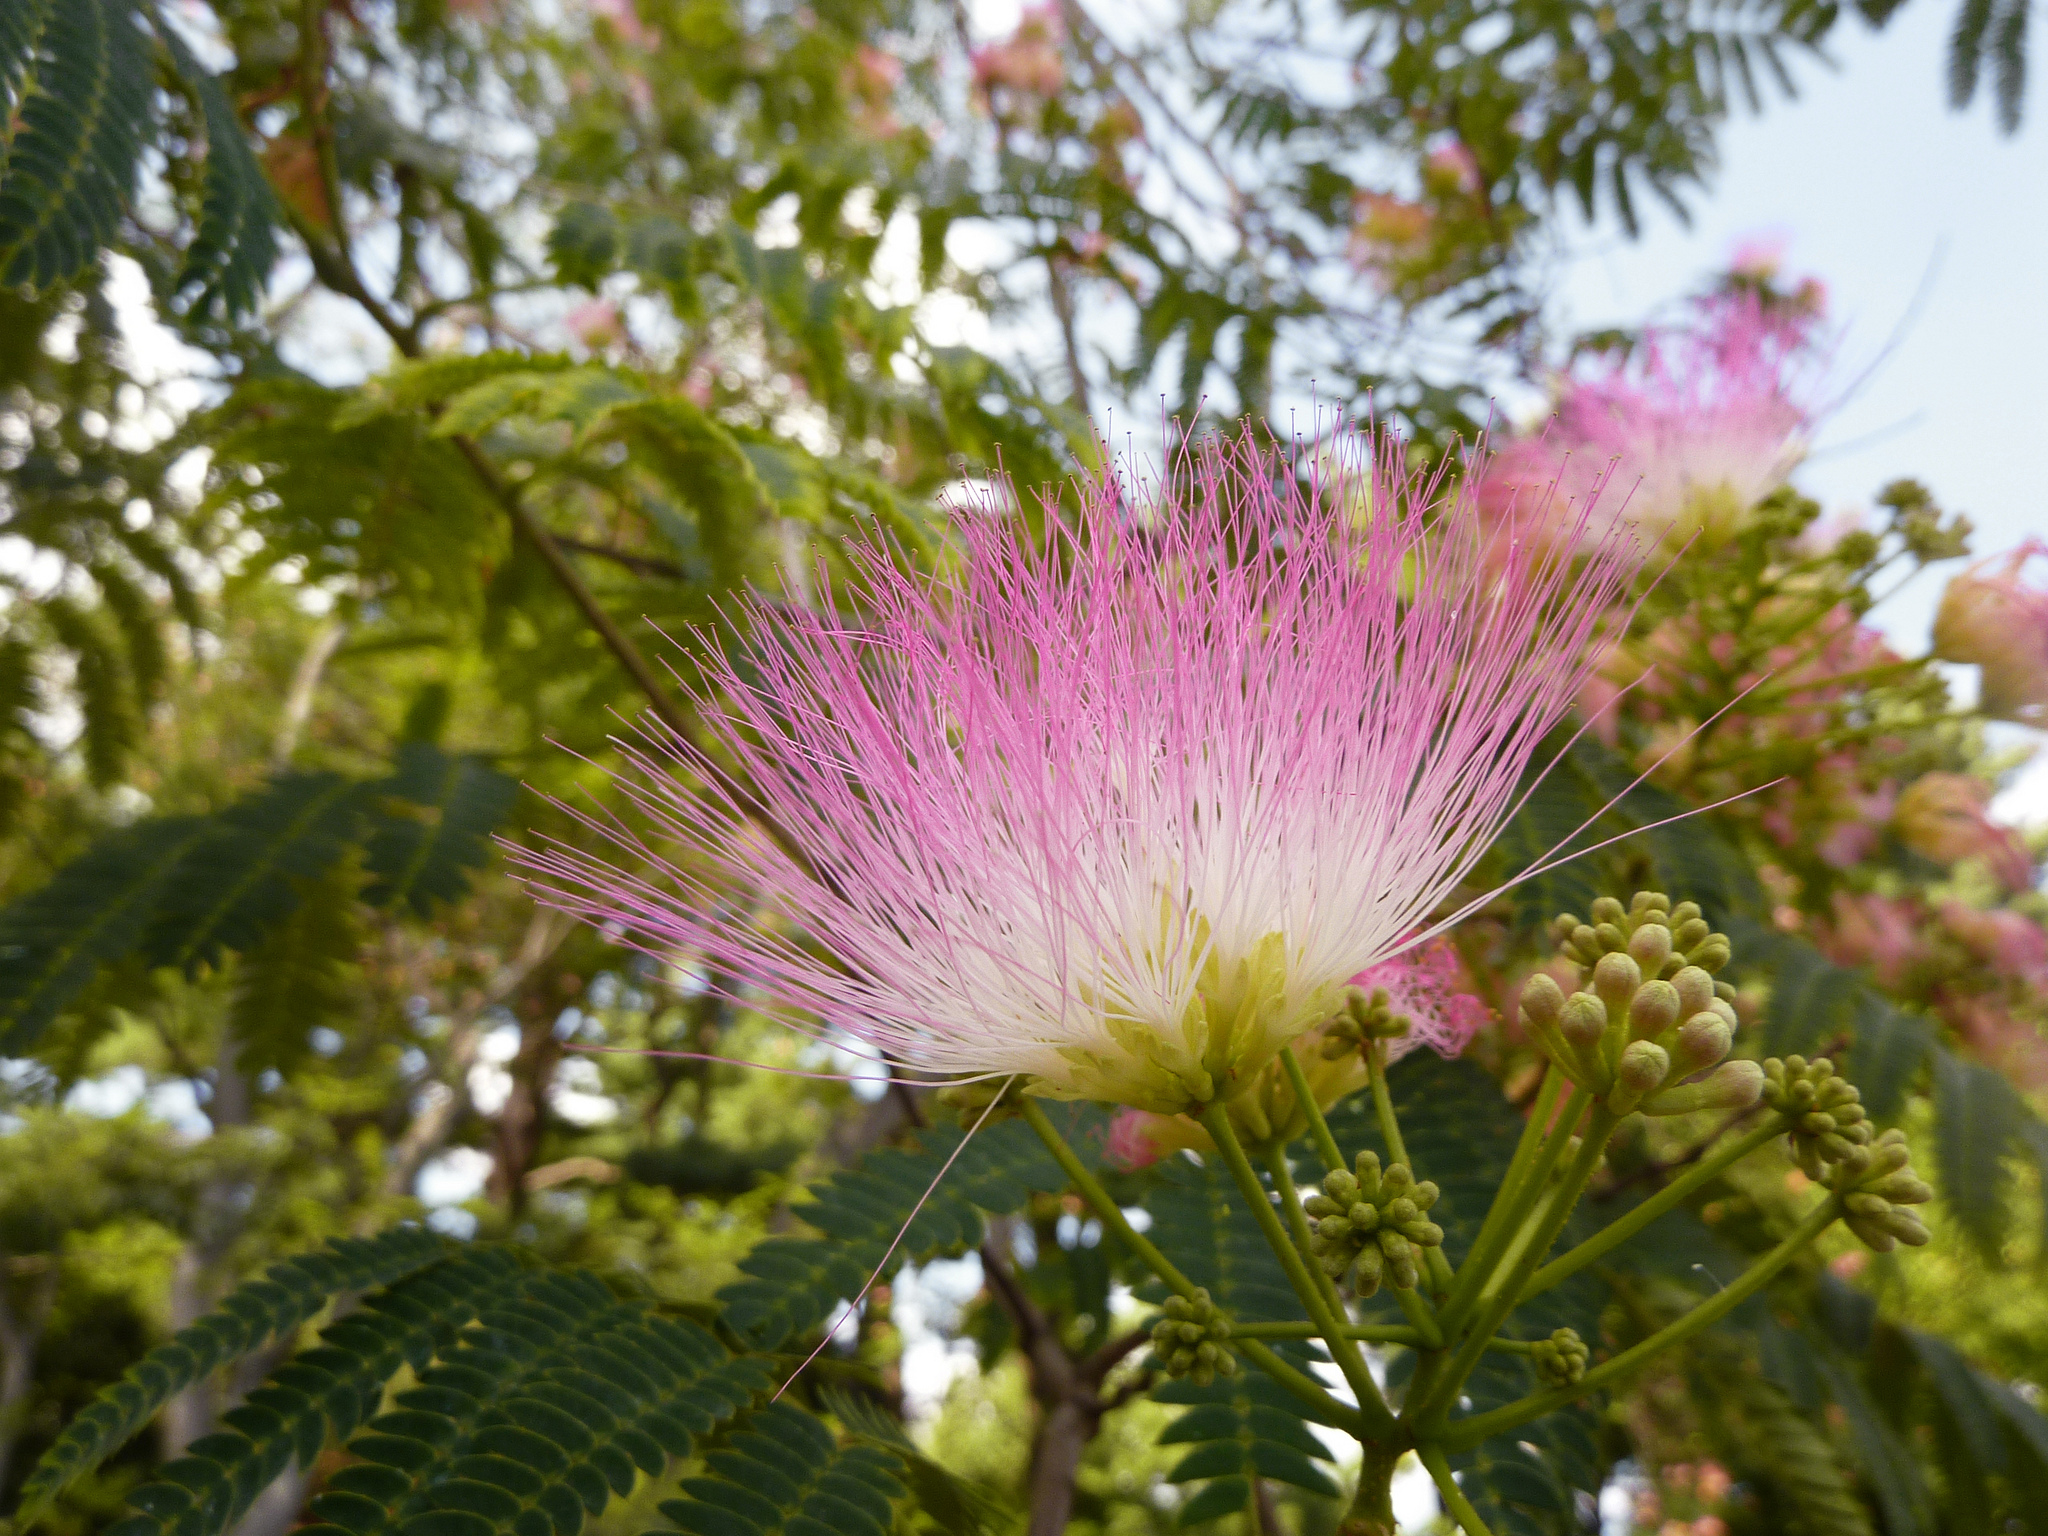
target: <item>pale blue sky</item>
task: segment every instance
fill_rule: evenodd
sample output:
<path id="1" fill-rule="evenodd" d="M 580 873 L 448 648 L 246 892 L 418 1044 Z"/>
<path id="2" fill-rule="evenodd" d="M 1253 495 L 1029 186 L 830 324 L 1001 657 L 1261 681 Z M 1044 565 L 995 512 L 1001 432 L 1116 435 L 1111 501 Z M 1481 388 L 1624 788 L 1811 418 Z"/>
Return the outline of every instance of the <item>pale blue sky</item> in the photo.
<path id="1" fill-rule="evenodd" d="M 1830 508 L 1866 503 L 1888 479 L 1912 474 L 1977 523 L 1979 551 L 2008 547 L 2030 533 L 2048 535 L 2048 487 L 2042 478 L 2048 427 L 2048 133 L 2048 73 L 2038 52 L 2027 120 L 2016 137 L 1999 136 L 1985 100 L 1960 115 L 1945 104 L 1945 35 L 1956 0 L 1913 0 L 1887 31 L 1873 35 L 1852 19 L 1841 24 L 1836 69 L 1801 67 L 1802 97 L 1729 124 L 1722 138 L 1722 168 L 1688 231 L 1657 209 L 1641 241 L 1589 240 L 1563 277 L 1559 313 L 1578 326 L 1630 322 L 1694 284 L 1744 236 L 1775 232 L 1787 240 L 1789 269 L 1818 276 L 1830 287 L 1832 316 L 1846 328 L 1839 368 L 1846 383 L 1870 367 L 1860 391 L 1824 424 L 1798 482 Z M 1923 647 L 1942 577 L 1909 587 L 1873 615 L 1910 649 Z"/>

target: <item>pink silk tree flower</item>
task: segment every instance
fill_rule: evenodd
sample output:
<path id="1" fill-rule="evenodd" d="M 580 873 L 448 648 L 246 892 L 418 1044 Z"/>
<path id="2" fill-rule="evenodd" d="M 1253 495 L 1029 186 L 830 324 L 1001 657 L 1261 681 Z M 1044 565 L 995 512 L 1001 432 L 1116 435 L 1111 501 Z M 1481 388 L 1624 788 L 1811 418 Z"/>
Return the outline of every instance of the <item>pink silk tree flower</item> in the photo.
<path id="1" fill-rule="evenodd" d="M 1980 669 L 1980 704 L 1986 715 L 2048 728 L 2048 588 L 2030 585 L 2022 578 L 2025 565 L 2034 557 L 2048 558 L 2048 544 L 2032 538 L 2013 551 L 1978 562 L 1949 582 L 1939 606 L 1933 630 L 1934 654 L 1945 661 L 1977 665 Z"/>
<path id="2" fill-rule="evenodd" d="M 1073 510 L 1026 517 L 1011 498 L 959 514 L 948 580 L 913 573 L 878 533 L 849 541 L 858 597 L 819 574 L 813 603 L 744 597 L 736 641 L 711 639 L 697 700 L 707 747 L 643 719 L 615 779 L 632 815 L 585 816 L 597 851 L 558 842 L 520 855 L 540 899 L 732 983 L 737 1000 L 814 1035 L 840 1029 L 918 1075 L 986 1081 L 1021 1075 L 1027 1092 L 1177 1113 L 1246 1091 L 1283 1046 L 1334 1015 L 1352 978 L 1423 940 L 1511 814 L 1524 770 L 1583 682 L 1592 626 L 1635 576 L 1634 540 L 1618 528 L 1577 556 L 1528 540 L 1486 559 L 1463 490 L 1445 499 L 1409 473 L 1390 438 L 1348 431 L 1292 464 L 1247 436 L 1180 447 L 1163 486 L 1140 492 L 1110 473 L 1075 489 Z"/>
<path id="3" fill-rule="evenodd" d="M 1406 1032 L 1378 1043 L 1389 1065 L 1425 1044 L 1448 1060 L 1459 1056 L 1488 1016 L 1484 1004 L 1458 987 L 1462 969 L 1450 941 L 1438 938 L 1375 965 L 1353 978 L 1351 991 L 1370 999 L 1383 994 L 1389 1013 L 1407 1020 Z M 1250 1145 L 1293 1141 L 1307 1132 L 1308 1121 L 1282 1063 L 1276 1059 L 1261 1069 L 1251 1089 L 1230 1100 L 1229 1116 L 1241 1140 Z M 1143 1168 L 1170 1150 L 1214 1151 L 1214 1144 L 1204 1126 L 1187 1116 L 1126 1109 L 1111 1123 L 1109 1154 L 1127 1168 Z M 1318 1109 L 1326 1109 L 1364 1087 L 1370 1078 L 1358 1039 L 1336 1037 L 1330 1025 L 1319 1025 L 1292 1043 Z"/>
<path id="4" fill-rule="evenodd" d="M 1610 484 L 1609 511 L 1639 526 L 1646 541 L 1674 551 L 1698 537 L 1707 548 L 1725 541 L 1759 500 L 1781 486 L 1804 455 L 1814 411 L 1804 379 L 1811 355 L 1812 321 L 1767 311 L 1753 295 L 1735 292 L 1699 302 L 1688 325 L 1647 332 L 1632 359 L 1604 361 L 1561 378 L 1553 423 L 1542 433 L 1510 441 L 1499 449 L 1482 494 L 1482 510 L 1497 517 L 1516 501 L 1555 488 L 1550 503 L 1575 528 L 1581 520 L 1573 516 Z M 1597 533 L 1604 518 L 1585 524 Z"/>
<path id="5" fill-rule="evenodd" d="M 1902 842 L 1910 849 L 1937 863 L 1950 864 L 1967 859 L 1981 859 L 1995 877 L 2010 890 L 2024 890 L 2033 883 L 2033 859 L 2017 832 L 1992 820 L 1988 811 L 1991 789 L 1981 781 L 1964 774 L 1931 771 L 1917 779 L 1900 794 L 1892 822 Z"/>

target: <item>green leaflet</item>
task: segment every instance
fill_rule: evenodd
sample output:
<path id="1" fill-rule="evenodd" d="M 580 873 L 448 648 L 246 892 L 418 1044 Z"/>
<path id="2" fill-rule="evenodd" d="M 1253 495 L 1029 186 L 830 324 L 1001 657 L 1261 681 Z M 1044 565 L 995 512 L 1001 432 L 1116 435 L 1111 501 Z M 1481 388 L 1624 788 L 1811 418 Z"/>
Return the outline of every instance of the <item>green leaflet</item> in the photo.
<path id="1" fill-rule="evenodd" d="M 363 858 L 373 880 L 364 897 L 376 905 L 403 902 L 416 913 L 458 896 L 489 854 L 488 830 L 510 810 L 515 786 L 476 760 L 449 756 L 426 744 L 409 744 L 390 778 L 362 782 L 333 774 L 289 774 L 210 817 L 162 818 L 113 834 L 58 872 L 48 884 L 0 911 L 0 1049 L 21 1054 L 103 968 L 134 956 L 149 967 L 217 965 L 227 952 L 256 953 L 288 923 L 302 923 L 291 953 L 336 958 L 331 928 L 344 923 L 355 882 L 333 878 L 354 859 Z M 301 912 L 309 896 L 322 903 L 317 914 Z"/>
<path id="2" fill-rule="evenodd" d="M 365 864 L 372 881 L 363 895 L 375 906 L 403 905 L 418 916 L 426 916 L 437 903 L 458 900 L 466 891 L 470 874 L 489 859 L 491 834 L 509 814 L 518 791 L 517 783 L 475 757 L 451 755 L 420 741 L 401 746 L 392 776 L 380 786 L 396 804 L 378 823 L 365 844 Z"/>
<path id="3" fill-rule="evenodd" d="M 593 1275 L 536 1270 L 506 1249 L 460 1250 L 416 1232 L 402 1235 L 426 1261 L 326 1327 L 316 1345 L 289 1360 L 224 1419 L 225 1429 L 201 1438 L 130 1499 L 137 1512 L 111 1529 L 123 1536 L 221 1536 L 274 1478 L 294 1464 L 308 1468 L 326 1443 L 345 1439 L 352 1462 L 329 1478 L 312 1506 L 328 1536 L 435 1530 L 573 1536 L 641 1474 L 656 1475 L 773 1383 L 761 1361 L 735 1357 L 704 1329 L 619 1296 Z M 305 1295 L 296 1321 L 369 1272 L 361 1265 L 331 1272 Z M 259 1345 L 271 1335 L 246 1328 L 235 1342 L 215 1350 L 207 1369 Z M 413 1374 L 391 1411 L 373 1417 L 402 1368 Z M 74 1455 L 67 1476 L 80 1476 L 89 1464 Z M 100 1457 L 118 1441 L 94 1446 Z"/>
<path id="4" fill-rule="evenodd" d="M 138 947 L 167 885 L 185 857 L 209 832 L 203 818 L 164 818 L 116 833 L 64 868 L 51 883 L 0 910 L 0 1054 L 23 1055 L 63 1008 L 88 985 L 101 968 Z"/>
<path id="5" fill-rule="evenodd" d="M 40 8 L 40 23 L 26 72 L 29 85 L 0 175 L 0 283 L 42 286 L 67 280 L 84 270 L 115 234 L 151 118 L 151 60 L 146 38 L 126 0 L 69 0 Z M 34 10 L 5 36 L 10 78 L 20 80 L 21 36 L 37 25 Z"/>
<path id="6" fill-rule="evenodd" d="M 868 1443 L 840 1448 L 822 1422 L 790 1405 L 777 1403 L 753 1413 L 704 1458 L 710 1475 L 684 1479 L 682 1498 L 663 1502 L 660 1510 L 681 1530 L 697 1536 L 888 1536 L 894 1527 L 894 1504 L 905 1496 L 900 1459 Z"/>
<path id="7" fill-rule="evenodd" d="M 831 1177 L 813 1190 L 816 1199 L 796 1212 L 831 1239 L 773 1238 L 757 1246 L 740 1264 L 746 1277 L 719 1292 L 728 1325 L 759 1348 L 773 1349 L 823 1323 L 842 1301 L 858 1294 L 879 1265 L 920 1198 L 932 1191 L 889 1259 L 885 1275 L 907 1260 L 970 1247 L 981 1240 L 983 1209 L 1007 1213 L 1021 1205 L 1030 1191 L 1062 1189 L 1065 1180 L 1035 1134 L 1020 1120 L 984 1127 L 935 1189 L 932 1183 L 961 1137 L 957 1129 L 930 1130 L 918 1150 L 889 1149 L 868 1156 L 857 1169 Z"/>
<path id="8" fill-rule="evenodd" d="M 870 1399 L 827 1389 L 818 1394 L 820 1406 L 841 1424 L 848 1435 L 895 1456 L 904 1466 L 903 1476 L 920 1506 L 948 1536 L 994 1536 L 1009 1529 L 1009 1511 L 1004 1501 L 989 1491 L 955 1475 L 918 1451 L 900 1424 Z"/>
<path id="9" fill-rule="evenodd" d="M 1238 1373 L 1201 1387 L 1191 1379 L 1164 1379 L 1149 1393 L 1153 1401 L 1188 1408 L 1161 1433 L 1160 1444 L 1191 1447 L 1167 1476 L 1174 1484 L 1208 1480 L 1181 1508 L 1176 1523 L 1189 1527 L 1247 1507 L 1252 1497 L 1252 1478 L 1263 1477 L 1334 1497 L 1337 1489 L 1311 1459 L 1332 1459 L 1305 1425 L 1303 1405 L 1252 1367 L 1241 1364 Z M 1199 1164 L 1177 1156 L 1162 1162 L 1144 1204 L 1154 1221 L 1148 1235 L 1176 1266 L 1238 1321 L 1297 1321 L 1302 1315 L 1300 1304 L 1232 1178 L 1215 1160 Z M 1281 1344 L 1275 1348 L 1301 1365 L 1313 1357 L 1305 1344 Z M 1153 1281 L 1139 1292 L 1154 1302 L 1165 1297 L 1164 1287 Z"/>
<path id="10" fill-rule="evenodd" d="M 387 1285 L 441 1260 L 448 1250 L 445 1240 L 415 1228 L 398 1228 L 371 1239 L 334 1239 L 323 1249 L 274 1265 L 262 1278 L 245 1283 L 215 1310 L 145 1357 L 118 1382 L 104 1390 L 49 1449 L 24 1483 L 17 1520 L 30 1519 L 66 1488 L 89 1473 L 141 1429 L 165 1401 L 216 1368 L 296 1331 L 338 1293 Z"/>
<path id="11" fill-rule="evenodd" d="M 1340 1490 L 1314 1462 L 1335 1460 L 1330 1450 L 1306 1428 L 1300 1403 L 1255 1369 L 1242 1366 L 1236 1375 L 1201 1386 L 1191 1378 L 1164 1381 L 1149 1394 L 1154 1402 L 1188 1408 L 1161 1433 L 1159 1444 L 1192 1447 L 1166 1476 L 1174 1484 L 1208 1480 L 1180 1509 L 1176 1524 L 1190 1527 L 1249 1506 L 1253 1479 L 1263 1477 L 1335 1499 Z"/>
<path id="12" fill-rule="evenodd" d="M 178 75 L 197 99 L 206 125 L 206 163 L 204 193 L 197 225 L 175 285 L 193 313 L 204 314 L 217 304 L 232 316 L 257 309 L 277 255 L 276 229 L 280 213 L 263 170 L 219 81 L 200 64 L 173 29 L 157 16 L 155 29 Z"/>

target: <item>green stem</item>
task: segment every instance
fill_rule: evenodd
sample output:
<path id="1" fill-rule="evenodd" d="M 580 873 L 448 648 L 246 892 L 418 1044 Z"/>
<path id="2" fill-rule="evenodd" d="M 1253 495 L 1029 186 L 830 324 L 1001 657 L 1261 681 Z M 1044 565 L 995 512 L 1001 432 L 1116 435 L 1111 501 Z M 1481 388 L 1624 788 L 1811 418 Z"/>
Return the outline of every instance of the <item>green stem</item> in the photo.
<path id="1" fill-rule="evenodd" d="M 1394 1111 L 1386 1079 L 1384 1042 L 1372 1041 L 1365 1044 L 1364 1051 L 1377 1124 L 1392 1160 L 1407 1165 L 1412 1172 L 1417 1172 L 1408 1154 Z M 1424 1250 L 1423 1258 L 1432 1290 L 1440 1296 L 1449 1295 L 1454 1281 L 1447 1259 L 1438 1247 Z M 1414 1321 L 1414 1311 L 1404 1298 L 1403 1308 Z"/>
<path id="2" fill-rule="evenodd" d="M 1131 1226 L 1121 1209 L 1081 1161 L 1032 1097 L 1017 1095 L 1025 1119 L 1037 1133 L 1067 1177 L 1109 1231 L 1177 1294 L 1192 1301 L 1199 1290 L 1157 1247 Z M 1257 1340 L 1248 1338 L 1237 1349 L 1284 1389 L 1316 1410 L 1318 1416 L 1355 1434 L 1365 1419 L 1329 1394 L 1321 1384 Z"/>
<path id="3" fill-rule="evenodd" d="M 1517 1305 L 1563 1281 L 1625 1242 L 1733 1165 L 1786 1130 L 1787 1123 L 1782 1116 L 1773 1113 L 1765 1123 L 1703 1160 L 1651 1199 L 1644 1201 L 1607 1228 L 1536 1271 L 1518 1298 Z"/>
<path id="4" fill-rule="evenodd" d="M 1383 1324 L 1352 1324 L 1342 1330 L 1346 1337 L 1363 1342 L 1422 1348 L 1426 1346 L 1419 1331 L 1411 1326 Z M 1321 1337 L 1313 1323 L 1233 1323 L 1231 1339 L 1307 1339 Z M 1487 1348 L 1495 1352 L 1526 1355 L 1533 1350 L 1533 1342 L 1497 1336 L 1488 1340 Z"/>
<path id="5" fill-rule="evenodd" d="M 1418 1422 L 1438 1425 L 1447 1414 L 1459 1387 L 1479 1361 L 1487 1338 L 1494 1334 L 1516 1303 L 1519 1293 L 1556 1239 L 1596 1167 L 1618 1118 L 1596 1103 L 1577 1155 L 1562 1177 L 1525 1220 L 1495 1272 L 1482 1287 L 1472 1331 L 1417 1413 Z"/>
<path id="6" fill-rule="evenodd" d="M 1437 1444 L 1417 1446 L 1418 1455 L 1435 1482 L 1446 1508 L 1468 1536 L 1491 1536 L 1488 1528 L 1459 1487 L 1442 1450 Z"/>
<path id="7" fill-rule="evenodd" d="M 1321 1331 L 1320 1335 L 1357 1398 L 1361 1412 L 1375 1438 L 1391 1433 L 1396 1423 L 1354 1342 L 1343 1334 L 1349 1320 L 1331 1303 L 1328 1277 L 1310 1269 L 1304 1250 L 1291 1239 L 1230 1124 L 1226 1106 L 1217 1101 L 1209 1105 L 1200 1118 L 1305 1309 Z"/>
<path id="8" fill-rule="evenodd" d="M 1839 1201 L 1831 1195 L 1809 1212 L 1785 1239 L 1732 1284 L 1637 1345 L 1588 1372 L 1577 1384 L 1532 1396 L 1452 1425 L 1441 1443 L 1453 1450 L 1470 1449 L 1492 1436 L 1567 1405 L 1625 1375 L 1655 1355 L 1712 1326 L 1765 1285 L 1840 1215 Z"/>
<path id="9" fill-rule="evenodd" d="M 1306 1117 L 1312 1141 L 1327 1170 L 1334 1172 L 1348 1169 L 1341 1150 L 1337 1145 L 1291 1045 L 1282 1048 L 1281 1060 L 1290 1084 Z"/>
<path id="10" fill-rule="evenodd" d="M 1502 1256 L 1547 1187 L 1548 1178 L 1567 1145 L 1585 1101 L 1585 1094 L 1575 1087 L 1553 1129 L 1545 1129 L 1566 1079 L 1554 1067 L 1524 1131 L 1524 1140 L 1493 1203 L 1478 1238 L 1458 1270 L 1450 1299 L 1439 1311 L 1439 1320 L 1448 1335 L 1457 1338 Z"/>

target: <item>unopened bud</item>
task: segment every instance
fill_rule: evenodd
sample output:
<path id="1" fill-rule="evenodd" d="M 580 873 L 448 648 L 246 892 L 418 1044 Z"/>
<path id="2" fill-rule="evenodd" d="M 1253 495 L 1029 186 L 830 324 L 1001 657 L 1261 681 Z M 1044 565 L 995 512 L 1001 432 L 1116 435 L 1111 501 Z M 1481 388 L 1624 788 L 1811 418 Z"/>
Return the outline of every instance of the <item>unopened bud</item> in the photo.
<path id="1" fill-rule="evenodd" d="M 1688 966 L 1679 970 L 1671 979 L 1671 983 L 1678 993 L 1682 1014 L 1687 1017 L 1705 1010 L 1715 1000 L 1714 982 L 1710 974 L 1698 967 Z"/>
<path id="2" fill-rule="evenodd" d="M 1688 1077 L 1723 1060 L 1732 1046 L 1733 1032 L 1727 1023 L 1714 1013 L 1704 1012 L 1693 1016 L 1680 1028 L 1673 1049 L 1673 1067 L 1679 1077 Z"/>
<path id="3" fill-rule="evenodd" d="M 1761 1067 L 1754 1060 L 1726 1061 L 1707 1077 L 1695 1082 L 1679 1084 L 1660 1090 L 1641 1105 L 1645 1114 L 1662 1116 L 1712 1109 L 1724 1110 L 1745 1108 L 1757 1101 L 1765 1079 Z"/>
<path id="4" fill-rule="evenodd" d="M 1673 950 L 1673 937 L 1670 929 L 1655 923 L 1649 923 L 1637 929 L 1628 942 L 1628 953 L 1639 965 L 1644 975 L 1654 977 L 1659 975 Z"/>
<path id="5" fill-rule="evenodd" d="M 1656 1090 L 1664 1081 L 1669 1069 L 1669 1056 L 1663 1048 L 1648 1040 L 1636 1040 L 1624 1050 L 1616 1067 L 1615 1082 L 1606 1099 L 1607 1108 L 1613 1113 L 1624 1115 L 1632 1112 L 1645 1096 Z"/>
<path id="6" fill-rule="evenodd" d="M 1565 994 L 1557 982 L 1547 973 L 1539 972 L 1530 977 L 1521 990 L 1520 1007 L 1525 1018 L 1541 1024 L 1555 1026 L 1565 1005 Z"/>
<path id="7" fill-rule="evenodd" d="M 1566 1001 L 1559 1020 L 1559 1031 L 1570 1044 L 1582 1050 L 1596 1048 L 1607 1026 L 1606 1012 L 1599 999 L 1590 993 L 1574 993 Z"/>
<path id="8" fill-rule="evenodd" d="M 1548 1386 L 1559 1387 L 1574 1385 L 1584 1377 L 1589 1357 L 1589 1349 L 1575 1330 L 1566 1327 L 1555 1330 L 1548 1339 L 1536 1341 L 1529 1350 L 1532 1366 Z"/>
<path id="9" fill-rule="evenodd" d="M 1732 947 L 1726 936 L 1716 933 L 1710 935 L 1697 946 L 1686 954 L 1686 961 L 1711 973 L 1721 970 L 1732 957 Z"/>
<path id="10" fill-rule="evenodd" d="M 1643 980 L 1641 967 L 1626 953 L 1609 953 L 1602 956 L 1594 968 L 1591 985 L 1593 990 L 1607 1006 L 1612 1016 L 1621 1016 Z"/>
<path id="11" fill-rule="evenodd" d="M 1660 1036 L 1678 1021 L 1681 1003 L 1679 995 L 1671 983 L 1661 980 L 1653 980 L 1645 983 L 1637 990 L 1630 1004 L 1629 1014 L 1631 1035 L 1637 1040 L 1649 1040 Z"/>
<path id="12" fill-rule="evenodd" d="M 1618 900 L 1608 896 L 1601 896 L 1594 901 L 1590 910 L 1591 921 L 1596 925 L 1609 925 L 1619 927 L 1628 915 Z"/>

